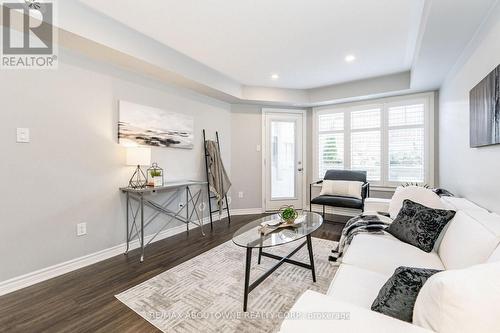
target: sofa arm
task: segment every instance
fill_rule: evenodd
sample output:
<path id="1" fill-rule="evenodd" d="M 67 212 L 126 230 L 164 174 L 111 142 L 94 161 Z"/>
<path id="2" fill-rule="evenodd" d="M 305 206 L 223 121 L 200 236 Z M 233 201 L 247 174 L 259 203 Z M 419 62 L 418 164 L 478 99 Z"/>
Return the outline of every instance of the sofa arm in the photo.
<path id="1" fill-rule="evenodd" d="M 374 198 L 367 198 L 364 203 L 364 214 L 365 212 L 376 213 L 374 212 L 388 213 L 389 211 L 390 199 Z"/>
<path id="2" fill-rule="evenodd" d="M 425 333 L 434 332 L 415 325 L 348 303 L 336 301 L 334 297 L 329 296 L 308 290 L 299 298 L 290 311 L 288 316 L 283 322 L 281 326 L 280 333 L 294 333 L 313 332 L 317 333 L 328 332 L 357 333 L 361 332 L 380 333 Z"/>

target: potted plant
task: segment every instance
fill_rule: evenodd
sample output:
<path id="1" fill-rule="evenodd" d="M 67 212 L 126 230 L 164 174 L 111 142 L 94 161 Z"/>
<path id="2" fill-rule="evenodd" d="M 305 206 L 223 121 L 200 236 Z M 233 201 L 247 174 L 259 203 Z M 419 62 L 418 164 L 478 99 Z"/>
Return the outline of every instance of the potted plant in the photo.
<path id="1" fill-rule="evenodd" d="M 153 163 L 151 167 L 147 170 L 148 176 L 148 186 L 157 187 L 159 187 L 164 186 L 164 178 L 163 169 L 159 167 L 157 163 Z"/>
<path id="2" fill-rule="evenodd" d="M 163 186 L 163 180 L 161 171 L 157 170 L 152 170 L 151 169 L 150 174 L 152 180 L 152 184 L 151 185 L 155 187 L 159 187 Z"/>
<path id="3" fill-rule="evenodd" d="M 294 208 L 293 206 L 284 206 L 280 209 L 279 214 L 279 215 L 283 221 L 287 224 L 293 224 L 297 217 L 298 217 L 298 213 Z"/>

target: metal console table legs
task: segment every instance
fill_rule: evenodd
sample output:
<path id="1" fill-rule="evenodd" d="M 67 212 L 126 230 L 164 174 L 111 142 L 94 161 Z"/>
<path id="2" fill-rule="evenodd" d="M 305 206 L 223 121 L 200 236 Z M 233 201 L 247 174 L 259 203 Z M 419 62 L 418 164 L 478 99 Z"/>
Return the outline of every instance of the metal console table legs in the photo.
<path id="1" fill-rule="evenodd" d="M 179 221 L 186 224 L 186 229 L 189 233 L 189 224 L 192 223 L 200 227 L 202 235 L 205 236 L 203 228 L 203 211 L 199 211 L 198 205 L 204 203 L 203 194 L 204 187 L 208 183 L 200 181 L 183 181 L 177 182 L 167 183 L 162 187 L 138 189 L 126 188 L 120 189 L 126 194 L 126 241 L 127 245 L 125 254 L 127 254 L 130 248 L 130 242 L 137 238 L 140 243 L 141 254 L 140 261 L 144 262 L 144 249 L 168 226 L 174 221 Z M 145 229 L 161 215 L 167 215 L 169 218 L 153 236 L 145 243 Z M 174 210 L 170 208 L 176 199 L 185 200 L 184 205 L 178 209 Z M 161 201 L 154 201 L 153 198 L 158 193 L 165 193 Z M 151 208 L 151 215 L 145 218 L 145 207 Z M 194 191 L 191 188 L 196 186 L 199 188 Z"/>

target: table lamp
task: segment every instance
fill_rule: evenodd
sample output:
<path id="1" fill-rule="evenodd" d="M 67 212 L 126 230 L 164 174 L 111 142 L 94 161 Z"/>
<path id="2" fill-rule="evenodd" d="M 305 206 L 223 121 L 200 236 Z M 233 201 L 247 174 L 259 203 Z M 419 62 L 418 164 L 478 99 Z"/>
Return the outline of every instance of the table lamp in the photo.
<path id="1" fill-rule="evenodd" d="M 142 188 L 146 187 L 147 183 L 147 178 L 145 174 L 141 169 L 141 165 L 144 166 L 149 166 L 151 162 L 151 149 L 144 147 L 128 147 L 126 153 L 126 164 L 130 166 L 137 166 L 134 173 L 129 181 L 129 187 L 134 188 Z"/>

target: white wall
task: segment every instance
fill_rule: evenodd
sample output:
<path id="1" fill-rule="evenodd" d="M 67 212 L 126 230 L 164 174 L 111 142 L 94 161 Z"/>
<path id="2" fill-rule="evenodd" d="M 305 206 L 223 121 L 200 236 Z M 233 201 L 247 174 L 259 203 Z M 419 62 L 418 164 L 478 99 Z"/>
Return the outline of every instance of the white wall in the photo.
<path id="1" fill-rule="evenodd" d="M 440 92 L 439 147 L 439 156 L 440 168 L 439 177 L 441 186 L 450 190 L 457 195 L 466 197 L 490 210 L 500 213 L 500 145 L 478 148 L 469 148 L 469 91 L 492 70 L 500 64 L 500 3 L 491 11 L 490 16 L 469 46 L 456 66 L 443 85 Z"/>
<path id="2" fill-rule="evenodd" d="M 261 107 L 256 105 L 231 105 L 231 112 L 232 142 L 231 147 L 232 183 L 231 196 L 232 208 L 237 209 L 241 209 L 262 208 L 262 183 L 261 152 L 257 150 L 257 145 L 261 145 L 262 135 L 262 120 Z M 238 198 L 238 192 L 243 192 L 243 198 Z"/>
<path id="3" fill-rule="evenodd" d="M 230 170 L 231 138 L 230 105 L 203 96 L 157 83 L 106 64 L 95 62 L 61 49 L 59 69 L 55 70 L 6 70 L 0 72 L 0 149 L 2 162 L 0 166 L 1 181 L 0 204 L 1 254 L 0 281 L 114 246 L 125 242 L 124 200 L 117 188 L 126 185 L 133 168 L 124 166 L 126 152 L 117 142 L 118 100 L 123 99 L 137 103 L 192 115 L 195 119 L 195 146 L 193 150 L 159 148 L 153 149 L 153 157 L 166 171 L 166 179 L 199 178 L 205 179 L 201 131 L 204 127 L 213 135 L 216 129 L 221 132 L 222 150 L 226 166 Z M 16 127 L 27 127 L 31 129 L 32 142 L 28 144 L 16 144 Z M 76 223 L 87 222 L 88 236 L 76 237 Z"/>

